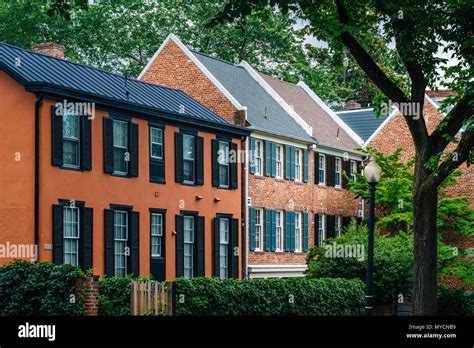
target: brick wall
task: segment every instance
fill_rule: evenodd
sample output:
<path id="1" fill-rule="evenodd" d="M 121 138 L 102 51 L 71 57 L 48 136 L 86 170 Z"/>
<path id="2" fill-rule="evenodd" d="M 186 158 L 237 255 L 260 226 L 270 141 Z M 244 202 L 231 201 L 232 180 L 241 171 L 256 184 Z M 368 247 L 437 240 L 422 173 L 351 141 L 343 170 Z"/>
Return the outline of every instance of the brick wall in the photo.
<path id="1" fill-rule="evenodd" d="M 98 276 L 83 276 L 85 277 L 78 278 L 76 282 L 76 297 L 81 298 L 84 303 L 84 315 L 89 316 L 98 316 L 99 289 Z"/>

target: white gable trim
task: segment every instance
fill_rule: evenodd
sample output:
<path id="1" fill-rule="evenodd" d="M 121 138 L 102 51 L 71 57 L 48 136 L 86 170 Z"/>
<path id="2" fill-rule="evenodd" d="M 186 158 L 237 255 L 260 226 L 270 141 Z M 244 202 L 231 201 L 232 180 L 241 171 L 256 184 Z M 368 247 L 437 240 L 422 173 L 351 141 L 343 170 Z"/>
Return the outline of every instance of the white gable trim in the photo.
<path id="1" fill-rule="evenodd" d="M 429 94 L 425 94 L 425 98 L 435 109 L 439 111 L 440 106 L 437 105 L 433 99 L 429 96 L 427 95 Z M 446 116 L 446 113 L 445 112 L 441 113 Z"/>
<path id="2" fill-rule="evenodd" d="M 341 118 L 322 101 L 310 88 L 310 87 L 305 84 L 304 81 L 300 81 L 297 85 L 303 89 L 313 100 L 317 104 L 350 136 L 358 145 L 362 145 L 364 143 L 363 139 L 354 132 Z"/>
<path id="3" fill-rule="evenodd" d="M 398 108 L 395 108 L 391 113 L 379 126 L 372 134 L 363 145 L 364 148 L 368 145 L 390 120 L 398 114 L 399 110 Z"/>
<path id="4" fill-rule="evenodd" d="M 298 142 L 295 140 L 283 137 L 280 137 L 276 135 L 270 134 L 265 133 L 257 131 L 253 131 L 250 136 L 251 138 L 262 140 L 269 141 L 280 144 L 285 145 L 291 146 L 303 149 L 307 149 L 311 148 L 311 144 L 309 147 L 307 143 L 302 142 Z"/>
<path id="5" fill-rule="evenodd" d="M 203 73 L 225 96 L 233 105 L 236 109 L 245 111 L 245 119 L 247 119 L 247 108 L 239 103 L 233 96 L 212 74 L 194 55 L 181 41 L 178 37 L 171 33 L 170 33 L 153 56 L 149 61 L 138 77 L 139 81 L 157 58 L 166 45 L 167 45 L 171 39 L 186 55 Z"/>
<path id="6" fill-rule="evenodd" d="M 287 112 L 311 137 L 312 135 L 312 127 L 298 114 L 287 104 L 281 96 L 277 94 L 271 86 L 261 77 L 259 73 L 254 70 L 253 67 L 244 60 L 242 60 L 239 65 L 243 67 L 266 92 Z"/>

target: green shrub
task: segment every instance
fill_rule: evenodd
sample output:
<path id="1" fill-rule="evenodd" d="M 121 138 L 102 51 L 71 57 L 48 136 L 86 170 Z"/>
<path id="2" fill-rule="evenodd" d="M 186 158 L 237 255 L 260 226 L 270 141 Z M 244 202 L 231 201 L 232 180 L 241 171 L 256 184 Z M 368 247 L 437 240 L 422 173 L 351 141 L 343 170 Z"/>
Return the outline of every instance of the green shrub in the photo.
<path id="1" fill-rule="evenodd" d="M 443 287 L 439 287 L 438 294 L 438 315 L 474 316 L 474 291 L 466 291 L 462 289 L 447 289 Z"/>
<path id="2" fill-rule="evenodd" d="M 83 315 L 83 305 L 80 298 L 75 297 L 75 287 L 76 279 L 83 275 L 82 271 L 78 268 L 68 265 L 58 265 L 44 262 L 35 264 L 25 261 L 15 261 L 4 266 L 0 267 L 0 315 L 6 316 L 11 315 Z"/>
<path id="3" fill-rule="evenodd" d="M 191 315 L 198 316 L 231 316 L 250 315 L 273 316 L 302 315 L 314 316 L 319 315 L 362 315 L 364 306 L 364 287 L 362 282 L 358 280 L 334 279 L 310 279 L 300 278 L 278 279 L 240 279 L 196 278 L 189 281 L 179 277 L 174 283 L 176 304 L 175 311 L 176 315 L 181 316 Z"/>
<path id="4" fill-rule="evenodd" d="M 99 280 L 99 315 L 112 316 L 125 316 L 131 314 L 131 287 L 132 275 L 127 277 L 104 277 Z"/>

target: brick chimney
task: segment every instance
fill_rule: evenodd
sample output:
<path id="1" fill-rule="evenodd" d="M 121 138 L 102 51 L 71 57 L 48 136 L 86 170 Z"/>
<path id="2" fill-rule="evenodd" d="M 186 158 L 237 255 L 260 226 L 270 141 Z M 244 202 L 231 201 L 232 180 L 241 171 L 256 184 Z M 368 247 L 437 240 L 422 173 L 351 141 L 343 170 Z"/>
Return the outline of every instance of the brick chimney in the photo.
<path id="1" fill-rule="evenodd" d="M 33 46 L 32 49 L 33 51 L 37 52 L 54 57 L 62 59 L 64 59 L 64 55 L 65 47 L 61 45 L 51 42 L 45 42 Z"/>
<path id="2" fill-rule="evenodd" d="M 345 103 L 344 107 L 346 110 L 350 110 L 357 109 L 361 108 L 361 104 L 358 103 L 355 99 L 356 98 L 348 98 Z"/>

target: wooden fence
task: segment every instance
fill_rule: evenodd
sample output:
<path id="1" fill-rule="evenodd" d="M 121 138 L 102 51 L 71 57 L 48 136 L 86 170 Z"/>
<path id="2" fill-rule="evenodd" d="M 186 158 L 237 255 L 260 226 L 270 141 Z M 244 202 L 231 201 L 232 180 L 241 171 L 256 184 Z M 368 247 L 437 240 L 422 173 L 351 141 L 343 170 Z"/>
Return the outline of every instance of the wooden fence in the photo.
<path id="1" fill-rule="evenodd" d="M 155 281 L 132 281 L 131 302 L 131 313 L 133 316 L 148 315 L 172 315 L 172 293 L 170 284 L 162 283 Z"/>

